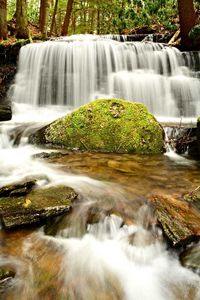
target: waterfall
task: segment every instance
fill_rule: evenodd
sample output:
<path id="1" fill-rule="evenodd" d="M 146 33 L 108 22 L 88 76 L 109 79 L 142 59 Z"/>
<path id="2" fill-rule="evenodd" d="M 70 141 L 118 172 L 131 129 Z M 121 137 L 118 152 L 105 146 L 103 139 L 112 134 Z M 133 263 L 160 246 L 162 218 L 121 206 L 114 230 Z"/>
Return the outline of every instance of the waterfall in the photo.
<path id="1" fill-rule="evenodd" d="M 12 100 L 16 102 L 43 106 L 50 105 L 64 105 L 74 108 L 89 102 L 96 98 L 107 97 L 115 97 L 122 98 L 133 101 L 143 102 L 153 114 L 159 117 L 173 117 L 177 118 L 184 117 L 195 117 L 200 114 L 200 86 L 198 69 L 195 71 L 195 61 L 199 64 L 200 56 L 198 52 L 192 53 L 182 53 L 175 48 L 169 47 L 163 44 L 159 44 L 148 42 L 122 42 L 103 37 L 87 36 L 86 37 L 78 36 L 65 39 L 30 44 L 23 47 L 20 52 L 18 71 L 12 91 Z"/>

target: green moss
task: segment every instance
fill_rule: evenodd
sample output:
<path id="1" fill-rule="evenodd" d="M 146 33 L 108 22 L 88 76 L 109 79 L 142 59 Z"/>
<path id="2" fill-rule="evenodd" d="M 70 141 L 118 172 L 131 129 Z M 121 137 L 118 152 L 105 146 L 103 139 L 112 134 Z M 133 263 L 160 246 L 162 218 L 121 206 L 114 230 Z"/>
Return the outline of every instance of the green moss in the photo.
<path id="1" fill-rule="evenodd" d="M 198 24 L 196 25 L 191 29 L 189 33 L 189 37 L 194 40 L 197 39 L 199 39 L 200 35 L 200 25 Z"/>
<path id="2" fill-rule="evenodd" d="M 12 46 L 14 47 L 18 45 L 23 46 L 28 44 L 32 42 L 32 39 L 28 38 L 30 39 L 18 39 Z"/>
<path id="3" fill-rule="evenodd" d="M 16 197 L 0 197 L 0 215 L 3 223 L 5 227 L 9 228 L 21 225 L 37 223 L 41 221 L 50 217 L 56 216 L 69 211 L 71 209 L 73 200 L 77 199 L 77 194 L 72 188 L 63 186 L 54 186 L 56 187 L 51 187 L 33 190 L 25 196 Z"/>
<path id="4" fill-rule="evenodd" d="M 164 147 L 163 140 L 163 130 L 159 123 L 155 119 L 152 114 L 150 114 L 145 106 L 140 103 L 135 103 L 119 99 L 104 99 L 100 100 L 96 100 L 79 108 L 69 115 L 54 122 L 45 128 L 45 138 L 47 143 L 63 146 L 69 149 L 74 149 L 105 152 L 134 153 L 158 153 L 163 152 Z"/>

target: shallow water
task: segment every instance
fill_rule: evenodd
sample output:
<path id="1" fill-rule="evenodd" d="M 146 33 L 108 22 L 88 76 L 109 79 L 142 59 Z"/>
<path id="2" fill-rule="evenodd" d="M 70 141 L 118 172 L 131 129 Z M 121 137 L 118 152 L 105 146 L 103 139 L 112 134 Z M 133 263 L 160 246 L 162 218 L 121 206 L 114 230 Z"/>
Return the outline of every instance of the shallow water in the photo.
<path id="1" fill-rule="evenodd" d="M 44 151 L 27 144 L 27 129 L 34 126 L 34 119 L 41 120 L 45 123 L 65 112 L 46 109 L 40 114 L 32 109 L 23 116 L 17 109 L 13 120 L 1 126 L 1 134 L 0 164 L 1 168 L 0 181 L 0 186 L 24 178 L 39 177 L 38 186 L 64 184 L 72 187 L 79 193 L 79 197 L 74 206 L 72 213 L 56 222 L 51 222 L 40 228 L 24 228 L 13 230 L 0 230 L 0 266 L 10 266 L 16 273 L 16 277 L 0 285 L 0 299 L 16 300 L 71 299 L 69 300 L 90 299 L 105 300 L 109 299 L 140 300 L 173 300 L 185 299 L 198 300 L 200 296 L 200 277 L 180 265 L 177 253 L 169 248 L 163 239 L 162 232 L 155 225 L 155 217 L 146 202 L 151 194 L 159 193 L 177 196 L 194 189 L 200 185 L 200 163 L 169 153 L 165 155 L 145 156 L 123 154 L 71 153 L 48 161 L 32 158 L 32 154 Z M 12 130 L 17 126 L 25 126 L 26 130 L 19 145 L 13 145 L 14 140 Z"/>

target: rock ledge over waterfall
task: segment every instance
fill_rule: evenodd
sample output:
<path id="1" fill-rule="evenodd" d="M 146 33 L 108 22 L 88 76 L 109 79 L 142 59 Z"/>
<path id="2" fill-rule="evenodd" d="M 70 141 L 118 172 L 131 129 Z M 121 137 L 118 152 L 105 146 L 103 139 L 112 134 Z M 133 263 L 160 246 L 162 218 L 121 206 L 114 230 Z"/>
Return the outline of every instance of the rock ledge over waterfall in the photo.
<path id="1" fill-rule="evenodd" d="M 119 99 L 102 99 L 100 100 L 96 100 L 86 105 L 80 107 L 69 115 L 62 118 L 41 129 L 30 137 L 30 141 L 34 143 L 41 144 L 45 143 L 59 147 L 63 147 L 69 149 L 75 149 L 85 151 L 114 152 L 123 153 L 162 153 L 164 148 L 163 134 L 163 130 L 161 126 L 143 104 L 131 102 Z"/>

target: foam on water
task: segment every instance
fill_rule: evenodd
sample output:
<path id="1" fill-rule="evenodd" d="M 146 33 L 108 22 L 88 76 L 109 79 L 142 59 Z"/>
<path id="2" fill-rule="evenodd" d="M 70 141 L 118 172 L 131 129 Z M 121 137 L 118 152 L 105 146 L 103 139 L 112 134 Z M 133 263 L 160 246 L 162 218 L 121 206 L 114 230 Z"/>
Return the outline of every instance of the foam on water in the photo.
<path id="1" fill-rule="evenodd" d="M 77 176 L 70 173 L 65 173 L 58 170 L 55 166 L 51 166 L 44 162 L 34 159 L 32 155 L 42 152 L 43 150 L 33 145 L 28 144 L 28 137 L 26 132 L 30 133 L 34 129 L 43 126 L 48 123 L 69 112 L 70 110 L 66 108 L 54 106 L 46 107 L 35 107 L 31 105 L 15 104 L 15 107 L 13 111 L 13 116 L 12 120 L 1 125 L 0 142 L 0 164 L 1 168 L 0 173 L 0 186 L 1 186 L 29 178 L 45 178 L 41 182 L 47 183 L 55 185 L 60 184 L 69 185 L 73 187 L 77 187 L 79 189 L 84 185 L 103 186 L 103 183 L 94 180 L 86 176 Z M 12 137 L 17 127 L 22 128 L 22 136 L 19 145 L 15 145 Z M 51 152 L 51 150 L 44 150 L 46 152 Z"/>
<path id="2" fill-rule="evenodd" d="M 41 239 L 51 247 L 56 247 L 63 257 L 59 274 L 63 284 L 61 291 L 62 296 L 69 297 L 73 299 L 122 299 L 131 300 L 135 299 L 146 300 L 161 300 L 198 299 L 200 290 L 199 289 L 200 280 L 198 276 L 190 271 L 182 267 L 178 261 L 177 256 L 168 250 L 162 240 L 162 237 L 157 228 L 151 231 L 147 230 L 138 222 L 134 225 L 123 225 L 123 220 L 115 215 L 111 215 L 100 222 L 92 225 L 88 225 L 87 232 L 83 237 L 79 238 L 73 237 L 69 238 L 44 236 L 42 233 L 38 233 L 36 239 Z M 24 245 L 25 253 L 31 253 L 32 244 L 30 238 Z M 142 207 L 141 210 L 147 210 L 147 207 Z"/>
<path id="3" fill-rule="evenodd" d="M 22 47 L 19 59 L 19 66 L 14 85 L 11 90 L 12 99 L 17 102 L 38 105 L 65 105 L 73 107 L 77 107 L 103 95 L 110 97 L 124 98 L 131 101 L 139 101 L 144 103 L 152 113 L 158 117 L 195 117 L 200 114 L 199 96 L 200 90 L 199 76 L 194 67 L 193 60 L 199 60 L 199 53 L 195 54 L 191 53 L 186 55 L 175 48 L 168 47 L 162 44 L 133 42 L 126 42 L 122 43 L 112 40 L 107 37 L 87 36 L 74 36 L 64 39 L 32 44 Z"/>

